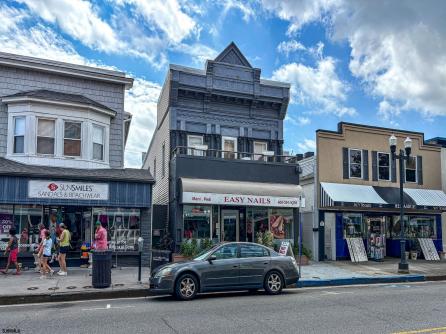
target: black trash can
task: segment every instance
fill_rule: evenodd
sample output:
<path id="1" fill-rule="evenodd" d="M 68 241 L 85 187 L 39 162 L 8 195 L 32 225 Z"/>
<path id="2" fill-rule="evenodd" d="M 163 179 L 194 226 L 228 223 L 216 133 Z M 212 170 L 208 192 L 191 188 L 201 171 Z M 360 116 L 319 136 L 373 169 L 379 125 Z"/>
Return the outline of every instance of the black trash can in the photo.
<path id="1" fill-rule="evenodd" d="M 152 252 L 152 258 L 151 269 L 153 270 L 162 265 L 169 263 L 171 260 L 171 251 L 167 250 L 159 250 L 153 249 Z"/>
<path id="2" fill-rule="evenodd" d="M 111 279 L 112 257 L 112 251 L 93 251 L 92 278 L 92 286 L 95 288 L 106 288 L 111 286 Z"/>

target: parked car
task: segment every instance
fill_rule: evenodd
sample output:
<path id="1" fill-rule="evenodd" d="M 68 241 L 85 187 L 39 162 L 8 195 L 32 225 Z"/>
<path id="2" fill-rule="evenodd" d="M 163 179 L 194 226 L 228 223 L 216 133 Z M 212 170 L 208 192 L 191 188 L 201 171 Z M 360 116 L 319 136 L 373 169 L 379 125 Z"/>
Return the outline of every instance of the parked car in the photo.
<path id="1" fill-rule="evenodd" d="M 275 295 L 281 293 L 283 288 L 298 283 L 298 267 L 294 257 L 280 255 L 273 250 L 258 244 L 243 242 L 232 242 L 219 244 L 190 261 L 168 264 L 155 269 L 151 275 L 150 284 L 151 291 L 158 294 L 171 294 L 182 300 L 192 300 L 199 292 L 205 292 L 245 290 L 255 291 L 262 288 L 269 294 Z"/>

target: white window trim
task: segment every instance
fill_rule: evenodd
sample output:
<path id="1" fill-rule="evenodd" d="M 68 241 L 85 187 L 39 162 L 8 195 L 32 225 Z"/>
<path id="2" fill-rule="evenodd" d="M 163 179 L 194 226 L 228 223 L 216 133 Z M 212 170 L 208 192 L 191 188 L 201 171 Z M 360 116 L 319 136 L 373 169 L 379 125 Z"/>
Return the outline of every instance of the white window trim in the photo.
<path id="1" fill-rule="evenodd" d="M 391 172 L 392 174 L 390 163 L 391 165 L 391 154 L 386 152 L 377 152 L 377 157 L 376 155 L 377 163 L 377 177 L 378 181 L 390 181 L 391 179 Z M 388 165 L 389 171 L 389 177 L 388 179 L 384 179 L 380 178 L 379 171 L 380 166 L 379 163 L 379 156 L 380 154 L 384 154 L 388 155 L 389 159 L 389 167 Z M 381 167 L 385 167 L 387 166 L 383 166 Z"/>
<path id="2" fill-rule="evenodd" d="M 12 119 L 12 125 L 13 129 L 12 134 L 12 139 L 11 154 L 15 156 L 21 156 L 26 155 L 26 138 L 27 140 L 26 129 L 27 124 L 26 116 L 13 116 Z M 15 133 L 16 119 L 18 119 L 21 118 L 24 120 L 25 124 L 25 132 L 23 135 L 24 140 L 23 147 L 23 152 L 14 152 L 14 147 L 16 134 Z"/>
<path id="3" fill-rule="evenodd" d="M 45 117 L 36 116 L 35 129 L 35 135 L 36 133 L 35 140 L 35 151 L 37 156 L 48 157 L 53 157 L 57 155 L 56 153 L 57 147 L 57 118 Z M 39 137 L 38 130 L 39 120 L 44 120 L 53 121 L 54 123 L 54 137 L 40 136 Z M 47 138 L 53 138 L 54 140 L 53 154 L 50 154 L 38 153 L 38 146 L 37 141 L 38 143 L 38 137 Z"/>
<path id="4" fill-rule="evenodd" d="M 348 158 L 349 174 L 349 178 L 354 179 L 363 179 L 363 151 L 362 149 L 350 148 L 348 150 Z M 353 151 L 360 151 L 361 153 L 361 160 L 360 165 L 361 175 L 360 177 L 352 176 L 351 175 L 351 157 L 350 152 Z"/>
<path id="5" fill-rule="evenodd" d="M 224 154 L 228 152 L 224 152 L 224 144 L 225 140 L 229 141 L 233 141 L 234 143 L 234 155 L 234 159 L 237 159 L 237 153 L 236 154 L 235 152 L 237 152 L 237 139 L 236 137 L 224 136 L 222 136 L 222 152 L 221 157 L 224 158 Z"/>
<path id="6" fill-rule="evenodd" d="M 106 159 L 105 145 L 106 141 L 106 127 L 98 124 L 92 123 L 92 127 L 91 146 L 91 160 L 96 161 L 104 162 Z M 94 145 L 95 143 L 93 139 L 95 126 L 96 128 L 100 128 L 102 131 L 103 136 L 102 137 L 102 151 L 103 159 L 95 159 L 94 156 Z M 81 130 L 82 132 L 82 127 Z"/>
<path id="7" fill-rule="evenodd" d="M 404 160 L 404 175 L 405 183 L 410 183 L 417 184 L 418 182 L 418 160 L 416 156 L 411 156 L 415 161 L 415 181 L 407 181 L 407 175 L 406 160 Z"/>
<path id="8" fill-rule="evenodd" d="M 63 119 L 62 144 L 62 155 L 64 158 L 73 159 L 77 159 L 82 158 L 83 151 L 82 147 L 83 143 L 83 121 L 77 120 L 67 119 Z M 65 123 L 80 123 L 81 128 L 80 139 L 66 138 L 65 137 Z M 64 143 L 66 139 L 69 140 L 76 140 L 80 141 L 80 154 L 77 156 L 69 155 L 65 155 L 64 147 L 65 147 Z"/>
<path id="9" fill-rule="evenodd" d="M 197 135 L 187 135 L 187 148 L 188 146 L 187 153 L 188 155 L 201 156 L 205 155 L 204 154 L 204 152 L 200 150 L 193 150 L 194 146 L 190 144 L 190 139 L 200 139 L 201 143 L 202 146 L 204 142 L 204 140 L 203 136 Z M 193 149 L 190 149 L 191 148 Z"/>
<path id="10" fill-rule="evenodd" d="M 264 145 L 265 149 L 264 151 L 268 151 L 268 143 L 265 141 L 254 141 L 253 144 L 253 159 L 255 160 L 259 160 L 261 159 L 257 159 L 261 157 L 260 154 L 255 152 L 255 148 L 256 144 L 260 144 Z M 264 161 L 266 161 L 267 157 L 265 156 L 263 156 L 262 159 Z"/>

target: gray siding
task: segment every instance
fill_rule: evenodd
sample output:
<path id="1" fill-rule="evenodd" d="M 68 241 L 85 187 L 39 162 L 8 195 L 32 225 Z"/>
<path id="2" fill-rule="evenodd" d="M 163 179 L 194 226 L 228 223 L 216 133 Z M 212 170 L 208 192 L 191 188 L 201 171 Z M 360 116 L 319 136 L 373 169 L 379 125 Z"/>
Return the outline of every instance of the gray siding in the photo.
<path id="1" fill-rule="evenodd" d="M 83 79 L 25 69 L 0 66 L 0 98 L 6 96 L 20 92 L 33 90 L 44 89 L 74 94 L 80 94 L 107 106 L 117 112 L 116 117 L 111 119 L 109 144 L 110 142 L 110 167 L 115 168 L 122 168 L 124 164 L 124 160 L 123 156 L 124 146 L 123 116 L 124 106 L 124 85 L 97 81 L 89 79 Z M 0 102 L 0 156 L 4 156 L 6 153 L 7 112 L 4 104 Z"/>

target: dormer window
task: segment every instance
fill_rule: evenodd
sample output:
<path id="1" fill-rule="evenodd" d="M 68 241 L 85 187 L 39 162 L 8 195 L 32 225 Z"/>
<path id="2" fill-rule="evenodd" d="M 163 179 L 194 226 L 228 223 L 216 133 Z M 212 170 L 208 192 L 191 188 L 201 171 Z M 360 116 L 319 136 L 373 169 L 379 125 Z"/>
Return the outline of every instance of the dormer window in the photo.
<path id="1" fill-rule="evenodd" d="M 64 121 L 64 156 L 81 157 L 81 127 L 82 123 L 80 122 Z"/>
<path id="2" fill-rule="evenodd" d="M 54 155 L 55 147 L 55 120 L 39 118 L 38 120 L 37 133 L 37 154 L 50 155 Z"/>
<path id="3" fill-rule="evenodd" d="M 25 117 L 14 117 L 14 136 L 13 149 L 13 153 L 24 153 L 25 128 Z"/>

